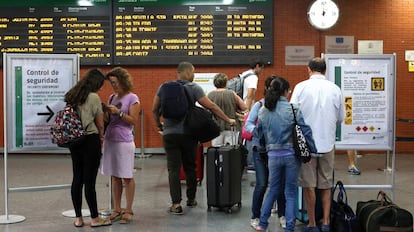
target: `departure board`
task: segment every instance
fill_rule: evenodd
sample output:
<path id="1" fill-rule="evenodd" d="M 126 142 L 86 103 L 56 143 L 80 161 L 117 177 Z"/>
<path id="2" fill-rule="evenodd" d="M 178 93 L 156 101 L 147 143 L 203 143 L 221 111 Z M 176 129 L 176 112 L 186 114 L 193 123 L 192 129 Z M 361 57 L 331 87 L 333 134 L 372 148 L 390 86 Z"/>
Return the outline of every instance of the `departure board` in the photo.
<path id="1" fill-rule="evenodd" d="M 269 64 L 273 62 L 273 31 L 272 26 L 273 0 L 259 0 L 255 1 L 243 0 L 223 1 L 201 0 L 115 0 L 113 12 L 114 28 L 114 64 L 142 65 L 149 65 L 176 64 L 184 59 L 196 64 L 248 64 L 251 57 L 259 57 Z"/>
<path id="2" fill-rule="evenodd" d="M 113 59 L 112 55 L 113 51 L 112 26 L 112 0 L 16 0 L 8 1 L 2 0 L 0 3 L 0 53 L 55 53 L 59 54 L 74 53 L 79 53 L 81 65 L 107 65 L 112 63 Z"/>

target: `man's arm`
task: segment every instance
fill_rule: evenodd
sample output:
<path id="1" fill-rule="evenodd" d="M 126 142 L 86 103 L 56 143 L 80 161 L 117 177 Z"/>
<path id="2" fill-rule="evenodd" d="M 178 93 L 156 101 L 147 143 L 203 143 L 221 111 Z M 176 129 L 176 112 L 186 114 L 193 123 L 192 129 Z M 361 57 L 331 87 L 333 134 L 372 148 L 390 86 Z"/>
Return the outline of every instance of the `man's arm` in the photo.
<path id="1" fill-rule="evenodd" d="M 247 93 L 246 102 L 247 110 L 250 111 L 254 101 L 255 97 L 255 95 L 256 89 L 252 88 L 249 88 Z"/>
<path id="2" fill-rule="evenodd" d="M 236 124 L 236 120 L 235 119 L 231 119 L 221 110 L 219 106 L 218 106 L 213 102 L 206 96 L 204 96 L 199 99 L 198 100 L 199 104 L 203 106 L 204 108 L 209 109 L 212 113 L 226 122 L 232 125 L 234 125 Z"/>
<path id="3" fill-rule="evenodd" d="M 152 109 L 153 118 L 157 127 L 162 131 L 163 130 L 162 125 L 160 121 L 160 99 L 158 95 L 155 95 L 153 100 L 153 104 Z"/>

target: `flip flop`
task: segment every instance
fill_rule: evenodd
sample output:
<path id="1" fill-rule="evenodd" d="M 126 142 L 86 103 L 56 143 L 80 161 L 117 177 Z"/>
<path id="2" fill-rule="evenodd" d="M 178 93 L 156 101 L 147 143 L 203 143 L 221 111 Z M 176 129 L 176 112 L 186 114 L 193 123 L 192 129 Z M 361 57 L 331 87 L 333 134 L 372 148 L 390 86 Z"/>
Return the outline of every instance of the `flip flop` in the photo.
<path id="1" fill-rule="evenodd" d="M 100 221 L 94 224 L 93 223 L 92 221 L 91 223 L 91 227 L 96 227 L 107 226 L 112 225 L 111 221 L 110 220 L 101 218 Z"/>

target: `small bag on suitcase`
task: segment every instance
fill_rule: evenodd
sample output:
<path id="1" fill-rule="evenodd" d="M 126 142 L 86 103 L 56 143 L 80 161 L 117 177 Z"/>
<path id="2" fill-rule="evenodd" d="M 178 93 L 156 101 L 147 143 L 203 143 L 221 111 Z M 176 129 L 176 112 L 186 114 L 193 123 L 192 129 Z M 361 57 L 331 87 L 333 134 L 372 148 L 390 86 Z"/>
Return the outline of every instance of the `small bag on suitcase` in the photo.
<path id="1" fill-rule="evenodd" d="M 197 146 L 196 157 L 196 173 L 197 183 L 201 186 L 202 181 L 204 176 L 204 161 L 203 146 L 200 142 Z M 180 175 L 180 180 L 184 181 L 186 180 L 186 176 L 184 171 L 183 166 L 181 166 Z"/>
<path id="2" fill-rule="evenodd" d="M 231 214 L 233 206 L 237 204 L 239 209 L 241 206 L 241 181 L 242 169 L 240 168 L 242 157 L 242 146 L 237 144 L 238 145 L 229 145 L 218 147 L 209 147 L 207 150 L 207 163 L 206 167 L 207 183 L 207 199 L 208 211 L 210 211 L 212 207 L 216 207 Z"/>
<path id="3" fill-rule="evenodd" d="M 391 201 L 391 199 L 382 191 L 380 191 L 377 196 L 377 200 L 363 201 L 357 202 L 357 207 L 356 214 L 360 222 L 364 232 L 413 232 L 413 217 L 411 213 L 407 210 L 399 207 Z"/>

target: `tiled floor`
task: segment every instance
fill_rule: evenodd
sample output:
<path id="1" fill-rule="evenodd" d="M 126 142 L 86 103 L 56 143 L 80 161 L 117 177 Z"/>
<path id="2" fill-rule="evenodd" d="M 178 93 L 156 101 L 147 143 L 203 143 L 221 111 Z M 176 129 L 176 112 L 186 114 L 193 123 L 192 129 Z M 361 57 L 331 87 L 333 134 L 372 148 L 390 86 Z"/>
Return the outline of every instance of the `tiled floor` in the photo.
<path id="1" fill-rule="evenodd" d="M 154 155 L 148 159 L 137 158 L 135 162 L 137 169 L 135 174 L 136 186 L 134 209 L 134 219 L 128 226 L 115 223 L 111 226 L 98 228 L 92 228 L 88 226 L 76 229 L 73 225 L 73 218 L 63 216 L 62 213 L 72 209 L 69 188 L 41 191 L 14 191 L 18 189 L 22 190 L 32 186 L 65 186 L 71 183 L 71 165 L 70 156 L 63 154 L 50 155 L 46 154 L 9 154 L 7 163 L 8 169 L 8 188 L 14 190 L 8 192 L 8 198 L 7 203 L 8 215 L 17 215 L 26 217 L 24 221 L 12 224 L 0 224 L 0 231 L 7 232 L 53 232 L 80 231 L 115 231 L 119 232 L 136 231 L 215 231 L 236 232 L 253 231 L 249 226 L 251 199 L 253 188 L 249 185 L 254 179 L 254 174 L 244 174 L 242 182 L 242 206 L 239 210 L 235 209 L 231 215 L 214 209 L 207 213 L 205 180 L 198 189 L 197 200 L 200 204 L 195 208 L 184 207 L 185 214 L 181 216 L 169 215 L 166 210 L 170 203 L 168 188 L 165 155 Z M 346 185 L 391 185 L 391 172 L 386 170 L 385 154 L 369 154 L 359 158 L 357 165 L 363 173 L 359 176 L 351 176 L 346 173 L 347 160 L 345 155 L 337 155 L 335 177 L 342 180 Z M 394 196 L 396 203 L 414 213 L 414 188 L 412 184 L 414 160 L 414 155 L 398 154 L 396 158 L 396 180 Z M 348 189 L 349 204 L 355 209 L 357 201 L 374 199 L 379 189 L 356 189 Z M 108 182 L 109 178 L 99 175 L 97 183 L 98 202 L 100 207 L 103 211 L 109 208 L 109 195 Z M 4 218 L 6 207 L 4 175 L 4 165 L 0 169 L 1 184 L 0 189 L 0 216 Z M 277 217 L 273 216 L 270 221 L 270 231 L 282 231 L 277 222 Z M 303 224 L 297 223 L 297 231 L 301 230 Z M 85 218 L 87 223 L 90 218 Z M 85 202 L 83 208 L 87 208 Z M 1 164 L 4 160 L 2 155 Z M 387 191 L 390 195 L 392 191 Z"/>

